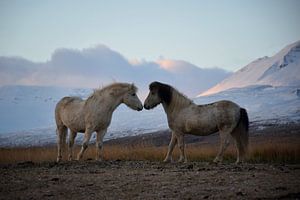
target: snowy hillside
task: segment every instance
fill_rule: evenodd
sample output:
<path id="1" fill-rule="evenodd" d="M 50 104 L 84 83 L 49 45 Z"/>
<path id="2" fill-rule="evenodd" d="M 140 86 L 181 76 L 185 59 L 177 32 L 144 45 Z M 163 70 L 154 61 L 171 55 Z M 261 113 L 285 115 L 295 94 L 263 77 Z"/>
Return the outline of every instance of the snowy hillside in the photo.
<path id="1" fill-rule="evenodd" d="M 252 62 L 229 77 L 210 89 L 205 92 L 200 94 L 202 96 L 212 94 L 232 88 L 240 88 L 252 85 L 261 85 L 284 86 L 300 86 L 300 41 L 289 45 L 283 49 L 275 55 L 271 57 L 266 57 L 260 58 Z"/>
<path id="2" fill-rule="evenodd" d="M 56 102 L 63 96 L 70 94 L 85 97 L 91 92 L 87 89 L 72 89 L 50 88 L 46 89 L 42 87 L 18 87 L 14 89 L 19 91 L 21 95 L 17 97 L 9 95 L 5 98 L 1 99 L 0 110 L 7 114 L 10 118 L 1 117 L 0 147 L 11 146 L 34 146 L 39 145 L 55 144 L 56 140 L 54 117 L 53 111 Z M 239 89 L 232 89 L 212 95 L 199 97 L 193 100 L 198 104 L 204 104 L 224 99 L 231 100 L 237 103 L 248 110 L 249 116 L 251 123 L 259 124 L 270 123 L 281 123 L 300 122 L 300 87 L 284 86 L 280 87 L 266 86 L 251 86 Z M 139 112 L 131 110 L 123 105 L 116 110 L 113 116 L 112 122 L 105 137 L 105 140 L 124 136 L 141 134 L 154 131 L 167 129 L 167 123 L 166 116 L 161 106 L 150 111 L 146 110 Z M 81 143 L 83 134 L 78 134 L 77 142 Z M 7 87 L 7 95 L 12 88 Z M 0 94 L 4 94 L 3 90 Z"/>
<path id="3" fill-rule="evenodd" d="M 256 86 L 250 86 L 243 88 L 237 88 L 231 89 L 211 95 L 207 96 L 201 96 L 195 99 L 195 102 L 199 104 L 204 104 L 209 103 L 220 100 L 230 100 L 237 103 L 242 107 L 246 108 L 248 112 L 249 116 L 251 122 L 261 123 L 262 124 L 266 122 L 269 123 L 269 122 L 284 123 L 300 121 L 300 87 L 292 86 L 281 86 L 275 87 L 267 85 L 258 85 Z"/>
<path id="4" fill-rule="evenodd" d="M 86 99 L 92 91 L 92 89 L 78 89 L 54 87 L 22 86 L 2 86 L 0 89 L 0 109 L 1 113 L 0 118 L 0 146 L 26 146 L 51 144 L 55 143 L 56 139 L 55 128 L 54 111 L 56 103 L 64 96 L 79 96 Z M 166 117 L 163 113 L 161 107 L 155 110 L 138 112 L 130 109 L 126 105 L 121 105 L 113 114 L 112 122 L 105 139 L 113 138 L 144 133 L 167 128 Z M 81 138 L 83 134 L 79 134 L 79 138 Z"/>
<path id="5" fill-rule="evenodd" d="M 77 96 L 84 97 L 88 95 L 93 90 L 85 89 L 76 89 L 53 87 L 25 86 L 2 86 L 0 89 L 0 108 L 1 112 L 0 119 L 1 124 L 0 129 L 0 133 L 21 130 L 26 130 L 34 128 L 48 127 L 53 125 L 54 119 L 54 108 L 57 102 L 64 96 Z"/>

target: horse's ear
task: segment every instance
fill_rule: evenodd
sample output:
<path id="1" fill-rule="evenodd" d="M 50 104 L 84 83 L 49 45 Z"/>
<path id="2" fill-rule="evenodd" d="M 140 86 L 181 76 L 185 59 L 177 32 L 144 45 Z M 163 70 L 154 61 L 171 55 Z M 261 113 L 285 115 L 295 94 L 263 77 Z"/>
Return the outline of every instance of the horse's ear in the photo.
<path id="1" fill-rule="evenodd" d="M 131 85 L 131 89 L 135 89 L 135 86 L 133 82 Z"/>
<path id="2" fill-rule="evenodd" d="M 136 87 L 134 83 L 132 83 L 130 89 L 134 91 L 135 92 L 137 92 L 138 88 Z"/>

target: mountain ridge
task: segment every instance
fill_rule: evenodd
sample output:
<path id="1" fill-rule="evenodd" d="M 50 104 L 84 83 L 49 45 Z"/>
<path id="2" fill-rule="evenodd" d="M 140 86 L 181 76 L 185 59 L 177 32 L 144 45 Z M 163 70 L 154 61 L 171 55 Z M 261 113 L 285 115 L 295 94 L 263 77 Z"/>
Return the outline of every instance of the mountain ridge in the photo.
<path id="1" fill-rule="evenodd" d="M 252 85 L 260 85 L 283 86 L 296 86 L 300 85 L 300 40 L 287 46 L 280 51 L 274 55 L 270 57 L 266 56 L 255 60 L 250 63 L 236 72 L 213 87 L 202 93 L 197 96 L 204 96 L 213 94 L 232 88 L 239 88 L 246 87 Z"/>

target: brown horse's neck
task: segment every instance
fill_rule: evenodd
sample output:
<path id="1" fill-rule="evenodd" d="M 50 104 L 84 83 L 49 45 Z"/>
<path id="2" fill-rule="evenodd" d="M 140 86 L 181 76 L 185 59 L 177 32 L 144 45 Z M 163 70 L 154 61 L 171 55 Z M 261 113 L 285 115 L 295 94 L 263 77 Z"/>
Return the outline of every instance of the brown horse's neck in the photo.
<path id="1" fill-rule="evenodd" d="M 189 99 L 174 89 L 172 89 L 172 94 L 170 103 L 162 102 L 163 107 L 165 111 L 168 116 L 168 117 L 179 112 L 180 110 L 185 108 L 194 103 Z"/>

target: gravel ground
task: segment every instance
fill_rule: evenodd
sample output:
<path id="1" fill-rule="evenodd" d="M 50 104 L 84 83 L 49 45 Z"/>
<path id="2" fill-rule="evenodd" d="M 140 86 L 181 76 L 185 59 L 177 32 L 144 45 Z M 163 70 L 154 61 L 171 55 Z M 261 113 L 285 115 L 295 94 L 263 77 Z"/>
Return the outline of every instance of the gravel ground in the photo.
<path id="1" fill-rule="evenodd" d="M 177 163 L 170 163 L 166 164 L 159 162 L 137 161 L 106 161 L 102 162 L 90 161 L 54 163 L 54 162 L 37 163 L 29 162 L 7 165 L 0 165 L 0 199 L 117 199 L 300 199 L 300 164 L 290 165 L 250 164 L 245 163 L 241 165 L 227 164 L 221 164 L 217 165 L 204 162 L 191 162 L 183 164 Z"/>

